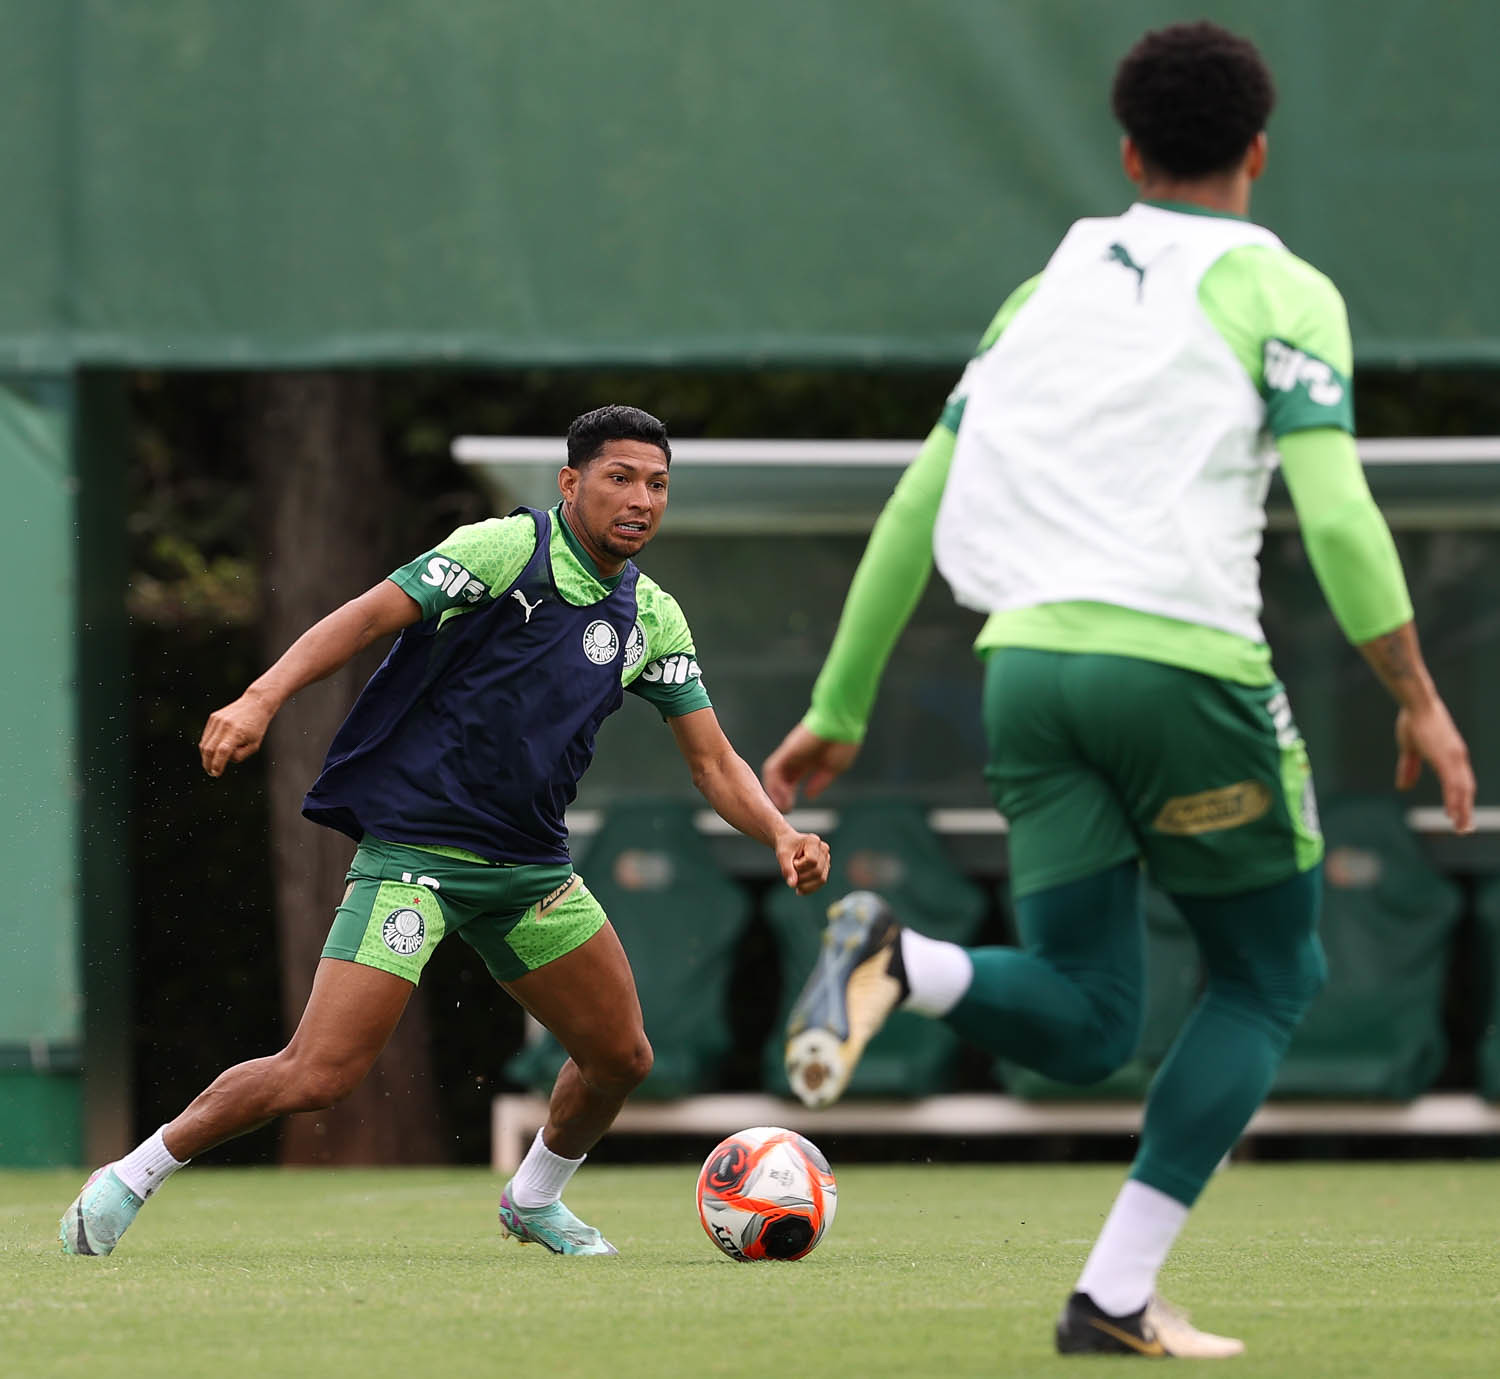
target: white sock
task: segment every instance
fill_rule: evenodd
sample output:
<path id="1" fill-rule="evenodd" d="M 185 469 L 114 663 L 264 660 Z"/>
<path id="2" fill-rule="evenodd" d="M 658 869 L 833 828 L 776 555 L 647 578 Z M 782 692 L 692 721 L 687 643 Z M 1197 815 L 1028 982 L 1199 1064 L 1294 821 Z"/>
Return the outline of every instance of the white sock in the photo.
<path id="1" fill-rule="evenodd" d="M 144 1200 L 148 1199 L 171 1175 L 187 1161 L 179 1161 L 165 1147 L 162 1127 L 135 1149 L 111 1166 L 116 1175 L 132 1193 Z"/>
<path id="2" fill-rule="evenodd" d="M 532 1145 L 511 1181 L 510 1188 L 511 1201 L 519 1208 L 532 1209 L 549 1205 L 558 1200 L 567 1183 L 586 1158 L 568 1159 L 553 1153 L 544 1143 L 543 1132 L 539 1129 Z"/>
<path id="3" fill-rule="evenodd" d="M 1144 1306 L 1154 1291 L 1157 1275 L 1188 1216 L 1190 1209 L 1169 1195 L 1132 1178 L 1125 1183 L 1088 1258 L 1077 1285 L 1103 1311 L 1115 1317 L 1130 1314 Z"/>
<path id="4" fill-rule="evenodd" d="M 942 1017 L 950 1012 L 969 988 L 973 978 L 973 963 L 966 950 L 953 943 L 933 939 L 904 927 L 900 934 L 901 957 L 910 991 L 901 1008 L 931 1017 Z"/>

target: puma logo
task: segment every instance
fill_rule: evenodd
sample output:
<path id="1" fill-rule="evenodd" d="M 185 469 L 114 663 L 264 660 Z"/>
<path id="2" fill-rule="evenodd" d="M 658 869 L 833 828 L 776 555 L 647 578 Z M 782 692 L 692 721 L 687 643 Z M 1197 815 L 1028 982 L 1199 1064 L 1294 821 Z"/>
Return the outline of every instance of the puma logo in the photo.
<path id="1" fill-rule="evenodd" d="M 526 624 L 528 623 L 533 612 L 544 600 L 540 598 L 531 604 L 519 589 L 511 591 L 511 597 L 518 601 L 524 611 Z"/>
<path id="2" fill-rule="evenodd" d="M 1141 301 L 1146 269 L 1135 262 L 1124 245 L 1117 242 L 1110 244 L 1104 261 L 1116 262 L 1137 275 L 1137 301 Z"/>

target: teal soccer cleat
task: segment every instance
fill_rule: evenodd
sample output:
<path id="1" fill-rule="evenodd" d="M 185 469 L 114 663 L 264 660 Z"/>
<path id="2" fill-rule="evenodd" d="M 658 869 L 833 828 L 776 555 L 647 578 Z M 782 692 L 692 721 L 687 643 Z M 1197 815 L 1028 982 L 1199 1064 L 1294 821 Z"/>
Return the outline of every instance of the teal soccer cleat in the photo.
<path id="1" fill-rule="evenodd" d="M 101 1256 L 110 1254 L 143 1205 L 143 1200 L 128 1189 L 111 1168 L 107 1166 L 94 1172 L 60 1221 L 59 1236 L 64 1253 L 78 1255 Z"/>
<path id="2" fill-rule="evenodd" d="M 560 1201 L 539 1208 L 525 1209 L 516 1206 L 511 1199 L 511 1189 L 508 1183 L 501 1196 L 498 1215 L 502 1233 L 522 1243 L 539 1243 L 551 1252 L 566 1255 L 614 1255 L 619 1252 L 596 1229 L 582 1222 Z"/>

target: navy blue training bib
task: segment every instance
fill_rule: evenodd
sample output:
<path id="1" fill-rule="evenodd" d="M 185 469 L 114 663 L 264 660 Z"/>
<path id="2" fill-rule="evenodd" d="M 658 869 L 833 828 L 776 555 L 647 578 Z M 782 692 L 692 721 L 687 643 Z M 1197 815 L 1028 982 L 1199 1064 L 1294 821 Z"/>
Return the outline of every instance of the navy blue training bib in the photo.
<path id="1" fill-rule="evenodd" d="M 391 842 L 457 846 L 499 863 L 555 863 L 568 861 L 564 814 L 593 755 L 597 728 L 622 703 L 621 663 L 636 623 L 637 568 L 629 561 L 614 592 L 584 608 L 564 602 L 557 591 L 550 559 L 551 518 L 547 512 L 520 508 L 537 526 L 537 548 L 516 581 L 487 603 L 469 611 L 430 618 L 405 629 L 335 735 L 320 775 L 303 802 L 304 817 L 358 838 L 367 833 Z"/>

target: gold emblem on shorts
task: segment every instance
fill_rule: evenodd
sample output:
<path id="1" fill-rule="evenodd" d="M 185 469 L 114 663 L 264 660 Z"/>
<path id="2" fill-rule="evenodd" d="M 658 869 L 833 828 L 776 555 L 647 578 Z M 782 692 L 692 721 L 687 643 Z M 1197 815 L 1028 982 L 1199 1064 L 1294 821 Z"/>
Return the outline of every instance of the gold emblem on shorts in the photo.
<path id="1" fill-rule="evenodd" d="M 1151 825 L 1158 832 L 1180 836 L 1190 836 L 1243 826 L 1259 819 L 1270 810 L 1272 802 L 1272 792 L 1261 782 L 1247 780 L 1228 786 L 1168 799 Z"/>
<path id="2" fill-rule="evenodd" d="M 542 899 L 537 906 L 537 912 L 539 916 L 554 908 L 570 895 L 582 884 L 581 877 L 575 872 L 563 883 Z"/>

